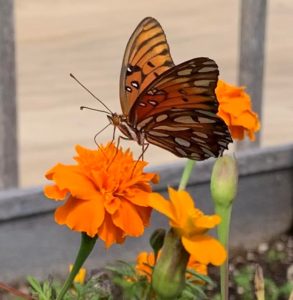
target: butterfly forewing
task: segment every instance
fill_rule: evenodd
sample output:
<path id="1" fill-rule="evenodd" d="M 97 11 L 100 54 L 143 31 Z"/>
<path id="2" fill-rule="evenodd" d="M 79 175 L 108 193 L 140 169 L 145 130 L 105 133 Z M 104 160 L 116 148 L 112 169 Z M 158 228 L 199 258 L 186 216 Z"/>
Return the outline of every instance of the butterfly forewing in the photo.
<path id="1" fill-rule="evenodd" d="M 122 66 L 120 77 L 120 100 L 123 114 L 127 116 L 131 108 L 142 92 L 148 86 L 161 74 L 174 65 L 171 57 L 170 52 L 163 29 L 155 19 L 148 17 L 143 20 L 137 27 L 131 37 L 127 45 L 124 56 Z"/>

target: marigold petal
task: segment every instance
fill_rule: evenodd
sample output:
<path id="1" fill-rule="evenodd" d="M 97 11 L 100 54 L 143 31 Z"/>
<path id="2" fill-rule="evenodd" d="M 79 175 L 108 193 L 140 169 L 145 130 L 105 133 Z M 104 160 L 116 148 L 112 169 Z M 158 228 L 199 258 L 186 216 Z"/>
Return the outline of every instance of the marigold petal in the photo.
<path id="1" fill-rule="evenodd" d="M 196 227 L 201 228 L 209 229 L 213 228 L 221 222 L 221 218 L 217 215 L 203 215 L 196 219 L 195 224 L 196 222 Z"/>
<path id="2" fill-rule="evenodd" d="M 115 226 L 110 215 L 106 213 L 105 216 L 104 221 L 98 230 L 98 234 L 99 238 L 105 242 L 106 249 L 107 248 L 108 248 L 114 243 L 119 243 L 119 244 L 123 243 L 125 239 L 125 235 L 123 231 L 119 228 Z"/>
<path id="3" fill-rule="evenodd" d="M 140 217 L 145 227 L 149 226 L 151 213 L 152 213 L 152 208 L 150 207 L 141 207 L 138 206 L 137 205 L 136 210 Z"/>
<path id="4" fill-rule="evenodd" d="M 68 192 L 67 188 L 62 190 L 57 187 L 59 186 L 53 185 L 48 185 L 44 187 L 44 193 L 47 198 L 53 199 L 58 201 L 63 200 L 66 196 Z"/>
<path id="5" fill-rule="evenodd" d="M 124 231 L 127 235 L 134 236 L 140 236 L 144 231 L 144 225 L 140 216 L 136 209 L 136 207 L 132 204 L 127 201 L 121 201 L 121 205 L 120 207 L 112 217 L 113 223 L 118 227 Z"/>
<path id="6" fill-rule="evenodd" d="M 81 201 L 73 197 L 69 197 L 63 206 L 56 209 L 55 216 L 55 220 L 58 224 L 63 225 L 67 225 L 71 229 L 80 232 L 86 232 L 88 236 L 93 237 L 98 234 L 98 229 L 101 225 L 104 220 L 104 216 L 105 214 L 103 206 L 101 197 L 97 198 L 92 201 Z"/>
<path id="7" fill-rule="evenodd" d="M 130 202 L 136 205 L 145 207 L 149 206 L 149 204 L 150 194 L 151 188 L 149 192 L 145 192 L 144 188 L 142 187 L 145 185 L 141 185 L 141 188 L 136 187 L 136 186 L 132 188 L 128 188 L 123 194 L 123 198 L 127 199 Z"/>
<path id="8" fill-rule="evenodd" d="M 178 227 L 179 224 L 183 222 L 188 218 L 188 214 L 193 210 L 194 210 L 194 204 L 193 200 L 187 191 L 183 190 L 177 191 L 169 187 L 168 190 L 170 198 L 171 201 L 173 206 L 174 216 L 173 223 L 174 221 L 178 224 L 174 226 Z"/>
<path id="9" fill-rule="evenodd" d="M 195 259 L 201 263 L 206 264 L 206 265 L 210 263 L 217 266 L 221 265 L 225 261 L 226 257 L 226 252 L 223 246 L 217 240 L 210 236 L 204 235 L 194 236 L 191 240 L 190 238 L 182 237 L 182 243 L 187 252 L 189 252 Z"/>
<path id="10" fill-rule="evenodd" d="M 243 140 L 245 135 L 245 129 L 243 127 L 239 126 L 230 126 L 229 129 L 231 134 L 233 138 L 239 140 Z"/>
<path id="11" fill-rule="evenodd" d="M 161 213 L 165 215 L 170 219 L 173 220 L 174 216 L 174 212 L 170 201 L 165 200 L 165 198 L 158 193 L 151 193 L 149 199 L 149 205 L 156 210 Z"/>
<path id="12" fill-rule="evenodd" d="M 48 176 L 52 176 L 52 179 L 56 184 L 60 190 L 67 189 L 71 193 L 73 197 L 86 200 L 90 199 L 96 194 L 96 190 L 94 185 L 86 175 L 82 173 L 82 170 L 78 166 L 74 166 L 58 164 L 54 168 L 49 171 L 53 172 Z"/>

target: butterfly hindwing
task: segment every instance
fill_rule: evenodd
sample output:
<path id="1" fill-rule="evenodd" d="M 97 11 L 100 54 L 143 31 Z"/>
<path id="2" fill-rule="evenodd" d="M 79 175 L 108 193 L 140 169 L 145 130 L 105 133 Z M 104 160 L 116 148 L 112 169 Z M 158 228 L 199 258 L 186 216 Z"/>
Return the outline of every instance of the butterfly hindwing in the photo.
<path id="1" fill-rule="evenodd" d="M 156 145 L 169 151 L 180 157 L 187 157 L 196 160 L 203 160 L 209 157 L 215 157 L 219 156 L 231 141 L 230 135 L 228 129 L 224 130 L 223 121 L 212 113 L 208 114 L 205 110 L 176 109 L 174 108 L 165 113 L 163 112 L 157 115 L 153 116 L 153 122 L 151 122 L 143 129 L 146 140 L 152 144 Z"/>
<path id="2" fill-rule="evenodd" d="M 218 78 L 218 68 L 215 62 L 208 58 L 196 58 L 173 67 L 162 74 L 152 83 L 148 87 L 136 101 L 130 110 L 129 119 L 130 124 L 138 130 L 144 133 L 146 138 L 149 142 L 172 152 L 178 156 L 187 157 L 198 160 L 202 160 L 212 156 L 219 156 L 231 141 L 229 132 L 223 120 L 217 116 L 218 106 L 218 102 L 215 93 L 215 89 Z"/>
<path id="3" fill-rule="evenodd" d="M 120 77 L 120 100 L 123 114 L 127 116 L 132 106 L 136 101 L 143 90 L 148 86 L 161 74 L 174 65 L 163 29 L 155 19 L 148 17 L 141 21 L 133 33 L 126 47 Z"/>

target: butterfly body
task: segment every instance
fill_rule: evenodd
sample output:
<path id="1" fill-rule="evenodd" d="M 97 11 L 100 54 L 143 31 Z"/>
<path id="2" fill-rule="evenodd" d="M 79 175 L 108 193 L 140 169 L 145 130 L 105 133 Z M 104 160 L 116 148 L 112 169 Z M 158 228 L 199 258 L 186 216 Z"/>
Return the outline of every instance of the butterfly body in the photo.
<path id="1" fill-rule="evenodd" d="M 180 157 L 184 157 L 196 160 L 202 160 L 212 157 L 216 157 L 222 154 L 232 140 L 227 127 L 223 120 L 217 116 L 218 108 L 218 103 L 215 93 L 219 72 L 217 64 L 212 60 L 205 57 L 195 58 L 177 65 L 173 63 L 165 34 L 161 26 L 154 18 L 148 17 L 141 21 L 130 38 L 125 51 L 120 78 L 120 101 L 122 109 L 122 114 L 113 114 L 108 116 L 111 123 L 118 128 L 129 139 L 137 141 L 139 145 L 143 145 L 147 142 L 169 151 Z"/>
<path id="2" fill-rule="evenodd" d="M 127 121 L 127 117 L 126 117 L 123 115 L 115 113 L 108 115 L 108 118 L 111 124 L 112 124 L 120 130 L 121 132 L 127 139 L 136 141 L 139 145 L 143 145 L 144 141 L 144 134 L 143 134 L 136 129 L 129 125 Z"/>

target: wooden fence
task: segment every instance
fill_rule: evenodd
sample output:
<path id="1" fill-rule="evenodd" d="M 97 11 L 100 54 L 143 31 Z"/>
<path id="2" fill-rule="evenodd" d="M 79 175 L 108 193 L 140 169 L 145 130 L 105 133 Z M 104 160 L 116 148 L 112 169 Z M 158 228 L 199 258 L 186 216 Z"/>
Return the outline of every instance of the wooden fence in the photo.
<path id="1" fill-rule="evenodd" d="M 17 131 L 16 83 L 14 27 L 13 4 L 13 0 L 0 0 L 0 189 L 6 189 L 18 186 L 18 164 L 17 160 L 18 154 Z M 239 69 L 239 83 L 245 86 L 252 97 L 255 110 L 261 118 L 262 102 L 263 70 L 264 62 L 265 38 L 266 8 L 266 0 L 242 0 L 240 32 Z M 260 137 L 258 133 L 256 143 L 250 143 L 242 142 L 237 146 L 238 150 L 250 147 L 258 147 L 260 143 Z"/>

